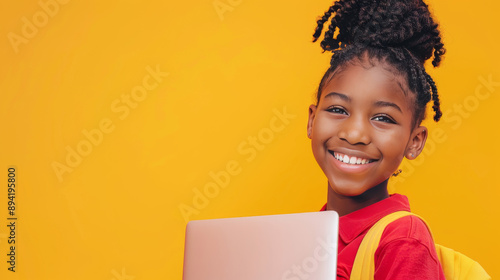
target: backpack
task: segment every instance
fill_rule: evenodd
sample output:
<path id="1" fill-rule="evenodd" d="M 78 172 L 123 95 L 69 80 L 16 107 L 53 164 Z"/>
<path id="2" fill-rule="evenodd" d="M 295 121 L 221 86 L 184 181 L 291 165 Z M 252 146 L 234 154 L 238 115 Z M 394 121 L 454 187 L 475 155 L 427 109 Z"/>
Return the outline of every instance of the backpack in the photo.
<path id="1" fill-rule="evenodd" d="M 375 267 L 374 258 L 375 252 L 379 244 L 383 232 L 386 226 L 397 219 L 409 215 L 414 215 L 420 218 L 427 226 L 430 232 L 428 224 L 419 216 L 407 211 L 399 211 L 390 214 L 379 220 L 376 224 L 372 226 L 363 239 L 356 255 L 351 274 L 350 279 L 363 280 L 373 280 Z M 469 279 L 480 280 L 487 280 L 491 278 L 481 266 L 479 263 L 460 253 L 441 245 L 435 244 L 437 254 L 444 272 L 446 279 L 463 280 Z"/>

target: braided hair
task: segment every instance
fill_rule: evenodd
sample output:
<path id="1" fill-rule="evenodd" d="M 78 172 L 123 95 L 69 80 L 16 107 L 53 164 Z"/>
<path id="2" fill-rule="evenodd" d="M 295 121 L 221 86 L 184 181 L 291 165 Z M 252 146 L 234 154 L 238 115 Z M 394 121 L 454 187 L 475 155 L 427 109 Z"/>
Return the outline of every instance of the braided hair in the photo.
<path id="1" fill-rule="evenodd" d="M 317 103 L 319 103 L 322 89 L 327 81 L 337 69 L 357 59 L 361 62 L 366 54 L 370 60 L 382 61 L 388 63 L 395 72 L 406 79 L 410 91 L 415 93 L 413 117 L 413 125 L 420 124 L 425 117 L 426 104 L 433 99 L 434 120 L 438 122 L 442 115 L 436 86 L 432 78 L 425 70 L 424 62 L 433 56 L 432 65 L 438 67 L 445 52 L 438 28 L 438 24 L 434 22 L 427 5 L 421 0 L 338 0 L 317 21 L 317 26 L 313 36 L 313 42 L 317 41 L 323 30 L 324 24 L 330 20 L 330 24 L 320 44 L 324 52 L 329 50 L 333 53 L 329 68 L 321 80 L 317 94 Z"/>

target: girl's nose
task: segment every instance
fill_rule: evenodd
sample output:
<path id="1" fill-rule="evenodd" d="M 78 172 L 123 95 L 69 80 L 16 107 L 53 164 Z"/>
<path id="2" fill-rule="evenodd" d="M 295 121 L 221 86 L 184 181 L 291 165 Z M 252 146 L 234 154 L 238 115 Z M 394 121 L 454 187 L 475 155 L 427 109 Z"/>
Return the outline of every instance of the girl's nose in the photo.
<path id="1" fill-rule="evenodd" d="M 339 130 L 338 137 L 343 140 L 347 141 L 350 145 L 362 144 L 366 145 L 371 142 L 371 138 L 369 134 L 369 122 L 359 117 L 350 116 L 349 118 L 344 121 Z"/>

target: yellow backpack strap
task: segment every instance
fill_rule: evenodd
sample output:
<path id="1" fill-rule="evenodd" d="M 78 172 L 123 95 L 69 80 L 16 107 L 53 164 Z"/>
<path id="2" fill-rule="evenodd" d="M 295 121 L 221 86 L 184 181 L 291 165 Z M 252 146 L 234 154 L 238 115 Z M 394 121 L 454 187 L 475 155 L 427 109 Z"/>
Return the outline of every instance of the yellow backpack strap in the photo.
<path id="1" fill-rule="evenodd" d="M 390 214 L 382 218 L 372 226 L 363 239 L 357 252 L 350 276 L 350 279 L 363 280 L 374 280 L 374 271 L 375 267 L 374 258 L 375 252 L 378 247 L 382 234 L 386 226 L 392 222 L 400 218 L 408 215 L 412 215 L 412 213 L 405 211 L 399 211 Z"/>
<path id="2" fill-rule="evenodd" d="M 398 211 L 385 216 L 372 226 L 363 239 L 357 252 L 351 273 L 350 279 L 363 280 L 373 280 L 375 267 L 374 258 L 376 250 L 377 249 L 383 232 L 386 226 L 392 222 L 407 215 L 413 215 L 421 219 L 427 227 L 432 237 L 432 233 L 427 223 L 422 217 L 407 211 Z M 435 244 L 438 257 L 445 275 L 446 279 L 464 280 L 468 279 L 481 280 L 489 280 L 491 278 L 479 263 L 460 253 L 444 246 Z"/>

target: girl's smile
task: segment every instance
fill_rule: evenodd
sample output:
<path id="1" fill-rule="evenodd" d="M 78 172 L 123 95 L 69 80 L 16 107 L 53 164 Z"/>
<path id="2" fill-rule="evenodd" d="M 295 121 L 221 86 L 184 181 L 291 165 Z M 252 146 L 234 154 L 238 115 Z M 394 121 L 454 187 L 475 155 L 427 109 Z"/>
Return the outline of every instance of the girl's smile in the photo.
<path id="1" fill-rule="evenodd" d="M 332 156 L 330 161 L 340 169 L 344 172 L 351 173 L 357 173 L 362 172 L 366 170 L 376 163 L 377 160 L 368 158 L 358 154 L 360 153 L 356 151 L 352 151 L 350 156 L 344 153 L 341 153 L 329 150 L 329 152 Z M 359 155 L 357 156 L 351 155 L 354 153 Z"/>
<path id="2" fill-rule="evenodd" d="M 356 165 L 362 164 L 364 165 L 373 162 L 377 160 L 353 156 L 349 156 L 345 154 L 339 153 L 340 152 L 329 151 L 336 159 L 342 162 L 349 164 L 358 164 Z"/>
<path id="3" fill-rule="evenodd" d="M 395 74 L 385 63 L 380 62 L 370 65 L 368 61 L 356 61 L 352 63 L 348 63 L 334 73 L 322 90 L 320 99 L 317 105 L 310 105 L 309 114 L 308 130 L 314 156 L 327 178 L 333 195 L 341 197 L 357 197 L 378 185 L 381 192 L 380 196 L 386 196 L 387 190 L 387 180 L 397 169 L 405 155 L 413 154 L 418 155 L 425 143 L 426 131 L 424 127 L 413 128 L 413 113 L 412 106 L 414 98 L 414 93 L 409 91 L 406 85 L 406 81 L 401 75 Z"/>

